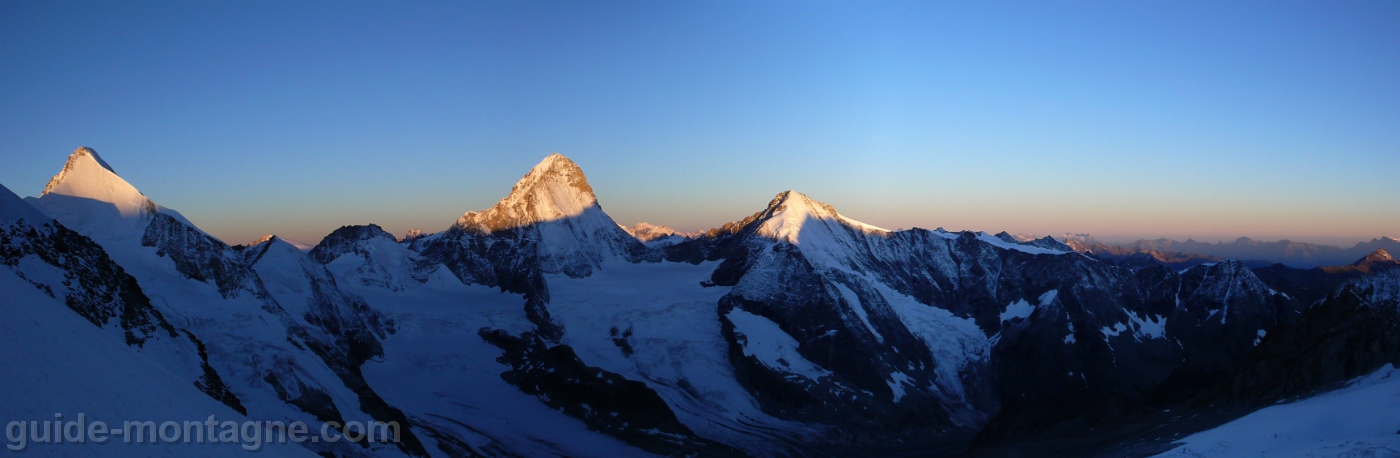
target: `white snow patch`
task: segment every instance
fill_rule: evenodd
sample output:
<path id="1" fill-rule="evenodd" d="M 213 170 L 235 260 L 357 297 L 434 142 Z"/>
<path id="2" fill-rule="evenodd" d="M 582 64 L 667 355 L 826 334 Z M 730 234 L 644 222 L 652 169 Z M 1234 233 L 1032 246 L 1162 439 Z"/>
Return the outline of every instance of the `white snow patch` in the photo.
<path id="1" fill-rule="evenodd" d="M 864 306 L 855 293 L 851 289 L 844 285 L 839 283 L 834 283 L 850 307 L 868 330 L 876 337 L 877 341 L 883 343 L 883 337 L 879 332 L 875 330 L 869 320 L 868 313 Z"/>
<path id="2" fill-rule="evenodd" d="M 797 352 L 798 342 L 780 328 L 779 325 L 768 319 L 739 309 L 734 309 L 726 316 L 734 326 L 736 332 L 745 336 L 746 340 L 743 350 L 745 356 L 754 356 L 762 363 L 770 368 L 803 376 L 816 381 L 825 376 L 829 376 L 830 372 L 808 361 Z"/>
<path id="3" fill-rule="evenodd" d="M 1021 299 L 1008 305 L 1000 316 L 1000 321 L 1005 322 L 1017 318 L 1028 318 L 1036 308 L 1023 299 Z"/>
<path id="4" fill-rule="evenodd" d="M 1175 449 L 1156 456 L 1229 457 L 1251 456 L 1288 457 L 1331 456 L 1400 456 L 1400 406 L 1400 374 L 1393 366 L 1388 365 L 1373 373 L 1357 379 L 1344 388 L 1293 403 L 1271 406 L 1215 428 L 1188 436 L 1178 441 Z"/>
<path id="5" fill-rule="evenodd" d="M 904 373 L 896 371 L 890 374 L 891 379 L 887 382 L 891 389 L 894 395 L 893 399 L 896 404 L 905 396 L 904 384 L 909 384 L 912 379 Z"/>
<path id="6" fill-rule="evenodd" d="M 1129 314 L 1129 318 L 1135 325 L 1135 336 L 1139 337 L 1154 338 L 1163 338 L 1165 334 L 1165 329 L 1167 318 L 1162 316 L 1150 315 L 1146 321 L 1133 314 Z"/>
<path id="7" fill-rule="evenodd" d="M 1101 329 L 1101 333 L 1105 335 L 1105 337 L 1112 336 L 1117 336 L 1128 329 L 1127 323 L 1115 323 L 1111 326 L 1106 326 Z"/>
<path id="8" fill-rule="evenodd" d="M 882 283 L 873 283 L 908 330 L 925 342 L 937 363 L 935 383 L 945 395 L 953 399 L 966 400 L 966 394 L 958 373 L 970 364 L 986 360 L 990 354 L 990 342 L 973 320 L 958 317 L 944 309 L 920 303 L 913 298 L 894 291 Z"/>
<path id="9" fill-rule="evenodd" d="M 1069 252 L 1057 250 L 1053 250 L 1035 246 L 1024 245 L 1008 242 L 997 237 L 983 232 L 979 232 L 976 238 L 984 242 L 1003 249 L 1020 251 L 1031 254 L 1046 254 L 1057 255 L 1066 254 Z"/>

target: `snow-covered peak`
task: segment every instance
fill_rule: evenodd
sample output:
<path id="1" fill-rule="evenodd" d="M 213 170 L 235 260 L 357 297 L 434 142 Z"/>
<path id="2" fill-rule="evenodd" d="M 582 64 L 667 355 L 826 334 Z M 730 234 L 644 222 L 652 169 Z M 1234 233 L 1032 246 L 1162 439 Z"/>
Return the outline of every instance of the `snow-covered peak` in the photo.
<path id="1" fill-rule="evenodd" d="M 49 221 L 49 218 L 41 214 L 39 211 L 2 185 L 0 185 L 0 224 L 6 225 L 11 224 L 20 219 L 24 219 L 28 223 L 32 225 L 38 225 L 43 223 Z"/>
<path id="2" fill-rule="evenodd" d="M 66 181 L 72 174 L 83 175 L 83 170 L 93 167 L 98 167 L 113 175 L 117 175 L 114 169 L 96 153 L 96 151 L 83 145 L 71 153 L 63 169 L 47 183 L 43 194 L 47 194 Z"/>
<path id="3" fill-rule="evenodd" d="M 655 225 L 645 222 L 640 222 L 630 227 L 624 226 L 620 226 L 624 230 L 630 234 L 644 241 L 648 241 L 655 238 L 665 237 L 675 235 L 675 231 L 667 226 L 661 225 Z"/>
<path id="4" fill-rule="evenodd" d="M 481 212 L 467 212 L 457 222 L 455 227 L 485 232 L 491 232 L 582 215 L 585 209 L 597 206 L 597 200 L 581 169 L 565 156 L 555 153 L 547 157 L 537 165 L 514 186 L 508 196 L 489 209 Z"/>
<path id="5" fill-rule="evenodd" d="M 80 147 L 70 155 L 64 167 L 47 185 L 41 197 L 53 194 L 88 199 L 112 204 L 124 218 L 139 217 L 157 212 L 154 203 L 133 186 L 117 175 L 109 165 L 99 157 L 95 151 L 86 147 Z"/>
<path id="6" fill-rule="evenodd" d="M 116 171 L 98 155 L 95 150 L 85 146 L 81 146 L 70 155 L 63 170 L 50 180 L 42 194 L 48 194 L 65 181 L 71 171 L 93 165 L 100 167 L 115 176 Z"/>
<path id="7" fill-rule="evenodd" d="M 140 237 L 153 216 L 158 213 L 168 215 L 180 223 L 195 229 L 195 226 L 177 212 L 157 205 L 121 177 L 90 148 L 80 147 L 70 155 L 63 169 L 49 182 L 44 192 L 33 204 L 68 227 L 90 237 L 126 239 Z"/>
<path id="8" fill-rule="evenodd" d="M 835 222 L 868 234 L 886 234 L 891 231 L 870 225 L 842 216 L 831 206 L 813 199 L 799 192 L 789 190 L 778 194 L 763 213 L 763 221 L 757 230 L 760 235 L 797 244 L 801 243 L 801 235 L 804 225 L 814 221 Z"/>

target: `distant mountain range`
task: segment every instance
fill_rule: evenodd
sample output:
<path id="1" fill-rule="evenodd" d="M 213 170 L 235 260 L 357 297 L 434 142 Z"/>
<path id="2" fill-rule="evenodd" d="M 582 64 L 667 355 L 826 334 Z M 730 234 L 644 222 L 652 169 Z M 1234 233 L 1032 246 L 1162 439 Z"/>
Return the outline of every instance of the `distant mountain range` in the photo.
<path id="1" fill-rule="evenodd" d="M 1077 251 L 1101 253 L 1117 256 L 1126 256 L 1136 253 L 1143 253 L 1174 264 L 1190 264 L 1194 258 L 1205 262 L 1232 259 L 1244 261 L 1254 266 L 1280 263 L 1297 268 L 1307 268 L 1348 264 L 1380 249 L 1400 253 L 1400 240 L 1387 236 L 1360 243 L 1350 248 L 1284 240 L 1273 242 L 1265 242 L 1243 237 L 1231 242 L 1207 243 L 1189 239 L 1183 242 L 1163 238 L 1152 240 L 1145 239 L 1123 244 L 1109 244 L 1098 241 L 1088 234 L 1065 234 L 1063 241 Z"/>
<path id="2" fill-rule="evenodd" d="M 1305 269 L 1238 261 L 1249 246 L 1268 254 L 1277 244 L 1166 242 L 1111 247 L 1086 237 L 1055 238 L 918 229 L 892 231 L 857 221 L 804 193 L 784 190 L 750 214 L 703 233 L 684 234 L 649 224 L 620 226 L 604 211 L 579 165 L 561 155 L 546 156 L 491 208 L 463 213 L 443 232 L 395 237 L 374 224 L 342 226 L 306 252 L 274 235 L 231 247 L 139 192 L 91 149 L 79 148 L 38 198 L 23 199 L 0 186 L 0 340 L 7 361 L 0 375 L 0 422 L 49 419 L 54 412 L 100 414 L 103 421 L 237 419 L 307 423 L 315 431 L 355 422 L 392 421 L 404 428 L 399 443 L 312 442 L 263 450 L 271 456 L 755 456 L 1148 456 L 1168 452 L 1231 456 L 1182 447 L 1181 437 L 1248 426 L 1231 420 L 1287 400 L 1331 390 L 1380 414 L 1346 419 L 1385 433 L 1376 437 L 1325 435 L 1307 441 L 1322 454 L 1370 456 L 1392 442 L 1400 405 L 1384 393 L 1350 389 L 1400 363 L 1400 266 L 1387 251 L 1393 239 L 1335 266 Z M 34 445 L 28 452 L 41 456 L 195 454 L 207 449 L 111 444 Z M 1329 251 L 1313 247 L 1281 254 L 1318 259 Z"/>

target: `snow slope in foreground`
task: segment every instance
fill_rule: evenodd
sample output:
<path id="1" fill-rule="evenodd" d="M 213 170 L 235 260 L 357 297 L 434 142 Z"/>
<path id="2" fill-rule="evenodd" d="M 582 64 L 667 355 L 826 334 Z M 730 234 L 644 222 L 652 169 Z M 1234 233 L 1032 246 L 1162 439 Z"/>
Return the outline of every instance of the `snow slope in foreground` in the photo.
<path id="1" fill-rule="evenodd" d="M 1226 457 L 1258 456 L 1277 457 L 1400 457 L 1400 380 L 1400 371 L 1388 365 L 1373 373 L 1355 380 L 1346 387 L 1298 402 L 1268 407 L 1213 429 L 1194 434 L 1179 441 L 1177 448 L 1157 456 Z"/>
<path id="2" fill-rule="evenodd" d="M 218 419 L 242 422 L 247 419 L 201 392 L 127 346 L 118 336 L 98 328 L 57 300 L 50 297 L 12 273 L 11 269 L 0 266 L 0 349 L 0 387 L 0 422 L 29 421 L 53 421 L 57 412 L 64 422 L 77 420 L 77 413 L 85 414 L 88 422 L 99 420 L 119 429 L 124 421 L 202 421 L 212 414 Z M 77 457 L 94 456 L 251 456 L 239 444 L 175 444 L 153 445 L 125 444 L 120 436 L 99 444 L 40 444 L 30 440 L 23 455 Z M 270 445 L 256 456 L 316 456 L 299 445 Z M 19 446 L 14 440 L 5 444 Z"/>

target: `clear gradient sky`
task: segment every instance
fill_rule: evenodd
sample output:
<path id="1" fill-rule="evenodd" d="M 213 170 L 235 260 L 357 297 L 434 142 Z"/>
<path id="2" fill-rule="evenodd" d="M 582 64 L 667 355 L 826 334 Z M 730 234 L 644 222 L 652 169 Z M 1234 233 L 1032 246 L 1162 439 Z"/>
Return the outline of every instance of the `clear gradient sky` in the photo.
<path id="1" fill-rule="evenodd" d="M 232 244 L 269 233 L 313 243 L 341 224 L 378 223 L 392 232 L 446 229 L 462 212 L 488 208 L 547 153 L 560 152 L 581 164 L 606 211 L 624 225 L 644 220 L 685 230 L 709 228 L 759 211 L 778 191 L 796 189 L 831 204 L 849 217 L 892 229 L 910 226 L 1049 234 L 1088 231 L 1103 238 L 1289 239 L 1340 244 L 1400 233 L 1400 1 L 828 2 L 753 1 L 547 2 L 46 2 L 0 2 L 0 183 L 21 195 L 37 195 L 75 147 L 90 145 L 143 193 Z"/>

